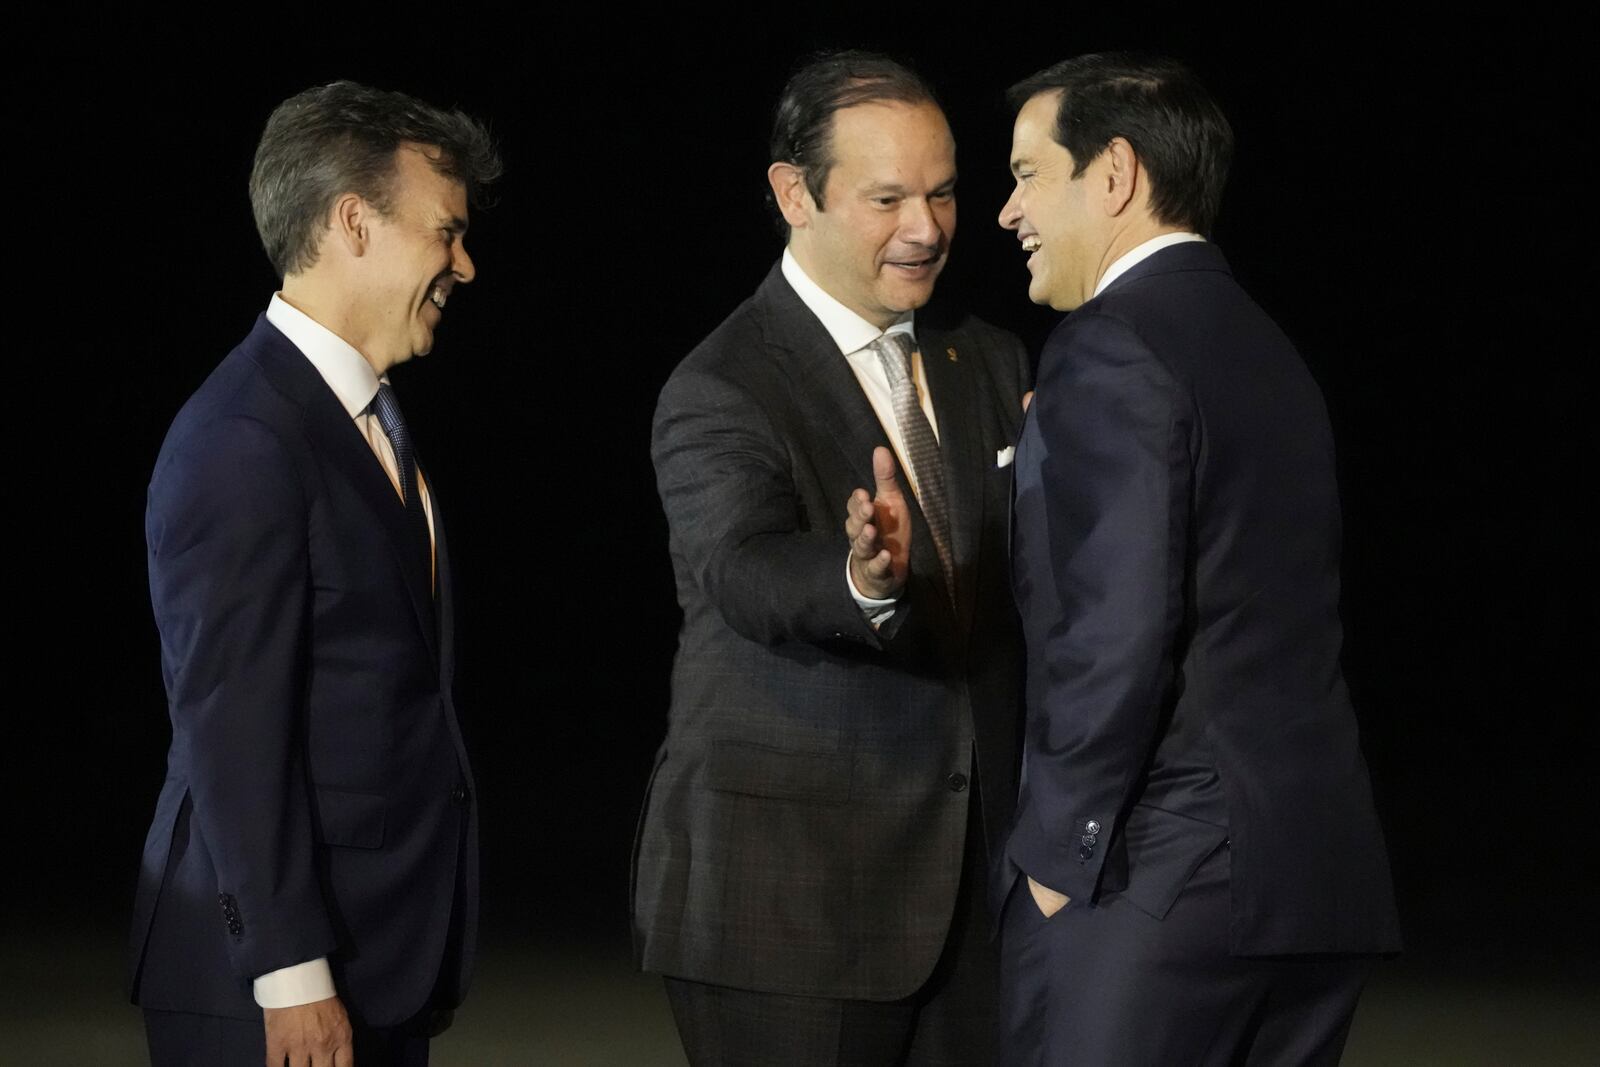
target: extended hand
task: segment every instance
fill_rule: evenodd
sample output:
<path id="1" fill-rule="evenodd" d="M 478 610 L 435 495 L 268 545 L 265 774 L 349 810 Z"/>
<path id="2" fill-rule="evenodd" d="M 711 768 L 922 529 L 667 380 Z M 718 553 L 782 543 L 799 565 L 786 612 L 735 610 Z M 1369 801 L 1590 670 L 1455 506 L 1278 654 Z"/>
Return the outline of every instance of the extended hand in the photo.
<path id="1" fill-rule="evenodd" d="M 288 1067 L 354 1067 L 353 1036 L 347 1014 L 338 996 L 292 1008 L 263 1008 L 268 1067 L 282 1067 L 287 1060 Z"/>
<path id="2" fill-rule="evenodd" d="M 874 449 L 872 464 L 875 482 L 875 494 L 871 499 L 863 488 L 855 490 L 847 502 L 845 531 L 850 544 L 850 566 L 852 579 L 860 594 L 875 599 L 891 599 L 897 596 L 905 583 L 909 565 L 910 531 L 908 504 L 895 478 L 895 462 L 891 451 L 881 446 Z"/>
<path id="3" fill-rule="evenodd" d="M 1027 877 L 1028 887 L 1039 910 L 1045 918 L 1050 918 L 1070 902 L 1070 898 L 1035 881 L 1032 877 Z"/>

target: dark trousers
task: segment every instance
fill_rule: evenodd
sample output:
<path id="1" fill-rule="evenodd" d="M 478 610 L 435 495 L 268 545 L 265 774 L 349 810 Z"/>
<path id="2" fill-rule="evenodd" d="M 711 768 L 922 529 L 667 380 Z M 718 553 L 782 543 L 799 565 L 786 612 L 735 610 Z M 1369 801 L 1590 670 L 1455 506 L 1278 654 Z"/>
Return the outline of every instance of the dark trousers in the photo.
<path id="1" fill-rule="evenodd" d="M 144 1013 L 152 1067 L 262 1067 L 266 1059 L 264 1026 L 261 1019 L 248 1020 L 197 1014 L 146 1009 Z M 358 1067 L 426 1067 L 429 1056 L 429 1037 L 424 1028 L 409 1026 L 390 1028 L 354 1027 L 354 1059 Z"/>
<path id="2" fill-rule="evenodd" d="M 1021 876 L 1008 899 L 1002 921 L 1002 1063 L 1009 1067 L 1070 1065 L 1120 1067 L 1207 1065 L 1336 1065 L 1340 1059 L 1356 1004 L 1373 962 L 1370 957 L 1236 958 L 1228 950 L 1229 911 L 1228 850 L 1224 846 L 1203 863 L 1163 920 L 1151 917 L 1115 893 L 1105 894 L 1094 909 L 1073 902 L 1046 920 Z"/>
<path id="3" fill-rule="evenodd" d="M 997 955 L 985 906 L 986 862 L 978 787 L 974 772 L 962 874 L 950 931 L 932 976 L 916 994 L 903 1000 L 882 1002 L 794 996 L 753 991 L 666 978 L 667 994 L 686 1054 L 693 1067 L 989 1067 L 995 1060 L 997 1016 Z"/>

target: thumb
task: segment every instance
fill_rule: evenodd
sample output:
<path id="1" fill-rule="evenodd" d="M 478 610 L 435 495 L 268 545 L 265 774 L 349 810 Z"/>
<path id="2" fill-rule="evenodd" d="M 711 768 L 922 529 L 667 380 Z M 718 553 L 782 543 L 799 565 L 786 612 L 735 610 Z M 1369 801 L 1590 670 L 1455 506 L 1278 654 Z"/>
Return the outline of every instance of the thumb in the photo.
<path id="1" fill-rule="evenodd" d="M 892 452 L 887 448 L 880 446 L 873 450 L 873 470 L 875 482 L 875 495 L 882 496 L 886 494 L 897 495 L 901 492 L 895 477 L 895 461 Z"/>

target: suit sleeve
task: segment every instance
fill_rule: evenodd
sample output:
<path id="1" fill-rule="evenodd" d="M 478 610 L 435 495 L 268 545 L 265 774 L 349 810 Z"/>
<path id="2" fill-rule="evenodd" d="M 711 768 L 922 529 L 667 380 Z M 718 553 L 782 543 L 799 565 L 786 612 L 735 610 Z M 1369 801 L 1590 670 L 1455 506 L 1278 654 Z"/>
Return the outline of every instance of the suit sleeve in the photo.
<path id="1" fill-rule="evenodd" d="M 879 634 L 866 622 L 843 577 L 849 548 L 843 533 L 845 499 L 841 496 L 836 513 L 807 517 L 793 482 L 788 449 L 755 399 L 746 390 L 716 375 L 679 370 L 662 391 L 654 421 L 652 451 L 662 505 L 669 523 L 672 547 L 682 566 L 735 632 L 758 643 L 852 641 L 878 650 L 901 625 L 908 611 L 904 601 Z"/>
<path id="2" fill-rule="evenodd" d="M 216 422 L 167 455 L 151 482 L 147 519 L 152 604 L 160 634 L 173 731 L 173 773 L 186 773 L 192 812 L 217 874 L 216 900 L 198 903 L 214 909 L 236 973 L 245 979 L 330 954 L 336 944 L 314 868 L 305 739 L 304 705 L 310 624 L 307 510 L 301 482 L 281 441 L 266 425 L 236 417 Z"/>
<path id="3" fill-rule="evenodd" d="M 1085 903 L 1093 900 L 1109 842 L 1118 834 L 1131 794 L 1156 741 L 1160 715 L 1173 683 L 1175 644 L 1183 612 L 1183 582 L 1191 484 L 1190 407 L 1180 384 L 1129 328 L 1117 321 L 1092 315 L 1070 319 L 1047 343 L 1025 443 L 1029 455 L 1017 484 L 1015 578 L 1028 648 L 1029 688 L 1023 783 L 1009 857 L 1036 881 Z"/>

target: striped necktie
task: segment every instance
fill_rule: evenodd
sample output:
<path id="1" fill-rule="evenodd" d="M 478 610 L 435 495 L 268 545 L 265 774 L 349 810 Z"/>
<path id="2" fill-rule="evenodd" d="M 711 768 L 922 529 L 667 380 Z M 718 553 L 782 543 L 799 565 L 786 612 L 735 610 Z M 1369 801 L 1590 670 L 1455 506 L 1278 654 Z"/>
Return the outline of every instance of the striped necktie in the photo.
<path id="1" fill-rule="evenodd" d="M 381 382 L 372 406 L 394 451 L 408 524 L 421 547 L 425 573 L 432 575 L 432 540 L 418 485 L 417 471 L 412 442 L 396 397 L 389 383 Z"/>

